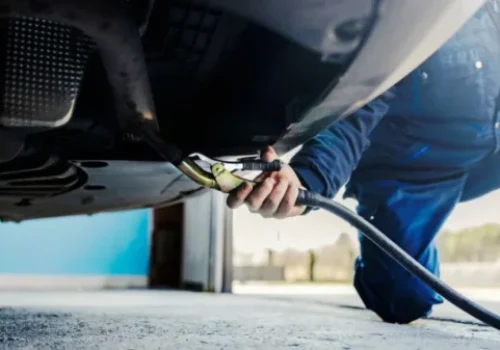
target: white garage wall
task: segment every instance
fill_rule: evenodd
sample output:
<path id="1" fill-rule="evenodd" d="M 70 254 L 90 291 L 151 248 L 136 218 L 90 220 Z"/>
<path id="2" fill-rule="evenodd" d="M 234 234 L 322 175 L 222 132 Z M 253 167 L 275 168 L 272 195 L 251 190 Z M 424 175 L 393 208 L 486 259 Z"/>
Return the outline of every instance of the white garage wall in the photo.
<path id="1" fill-rule="evenodd" d="M 184 227 L 183 270 L 182 274 L 184 283 L 200 286 L 201 290 L 207 290 L 217 292 L 223 291 L 224 287 L 224 276 L 225 252 L 229 247 L 225 247 L 226 235 L 231 233 L 231 227 L 227 227 L 231 222 L 227 216 L 231 214 L 226 208 L 224 195 L 215 191 L 212 191 L 189 200 L 185 202 Z"/>

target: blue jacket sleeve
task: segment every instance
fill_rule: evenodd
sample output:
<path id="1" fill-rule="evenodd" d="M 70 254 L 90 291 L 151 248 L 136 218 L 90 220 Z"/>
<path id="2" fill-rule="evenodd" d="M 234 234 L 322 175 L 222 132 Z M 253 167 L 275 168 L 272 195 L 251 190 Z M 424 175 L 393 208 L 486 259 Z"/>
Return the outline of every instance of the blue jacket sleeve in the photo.
<path id="1" fill-rule="evenodd" d="M 291 159 L 290 164 L 306 188 L 329 198 L 334 197 L 341 188 L 348 180 L 355 169 L 363 153 L 370 146 L 369 135 L 376 126 L 389 110 L 388 100 L 394 96 L 394 89 L 391 89 L 352 114 L 321 132 L 303 145 L 302 149 Z"/>

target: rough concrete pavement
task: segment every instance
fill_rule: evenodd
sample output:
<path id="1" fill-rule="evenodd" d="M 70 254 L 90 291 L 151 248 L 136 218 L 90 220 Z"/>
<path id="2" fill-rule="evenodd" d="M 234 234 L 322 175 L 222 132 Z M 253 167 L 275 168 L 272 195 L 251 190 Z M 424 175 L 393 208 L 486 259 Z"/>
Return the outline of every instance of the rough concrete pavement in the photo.
<path id="1" fill-rule="evenodd" d="M 352 308 L 364 308 L 362 301 L 358 296 L 355 290 L 351 285 L 333 284 L 276 284 L 256 283 L 240 284 L 238 283 L 233 286 L 233 292 L 237 294 L 258 296 L 267 298 L 291 300 L 307 300 L 315 303 Z M 500 315 L 500 288 L 462 288 L 458 287 L 457 290 L 467 297 L 483 306 Z M 447 320 L 457 322 L 479 323 L 476 319 L 462 311 L 453 305 L 445 301 L 445 303 L 435 307 L 431 318 L 437 320 Z"/>
<path id="2" fill-rule="evenodd" d="M 410 326 L 389 325 L 379 322 L 371 313 L 353 308 L 346 308 L 305 299 L 273 299 L 262 296 L 218 295 L 175 292 L 140 291 L 109 291 L 105 292 L 30 292 L 0 292 L 0 347 L 8 349 L 288 349 L 382 349 L 391 348 L 400 350 L 413 349 L 500 349 L 500 334 L 486 327 L 469 323 L 442 322 L 431 320 L 422 321 Z"/>

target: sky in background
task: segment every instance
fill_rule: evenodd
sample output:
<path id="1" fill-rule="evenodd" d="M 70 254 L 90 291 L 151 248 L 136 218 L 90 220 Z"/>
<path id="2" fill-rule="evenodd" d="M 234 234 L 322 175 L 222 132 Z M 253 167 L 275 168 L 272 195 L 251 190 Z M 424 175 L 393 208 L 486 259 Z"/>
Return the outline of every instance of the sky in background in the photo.
<path id="1" fill-rule="evenodd" d="M 266 249 L 281 250 L 289 248 L 301 250 L 316 249 L 322 246 L 333 243 L 341 232 L 350 233 L 355 240 L 356 232 L 352 227 L 341 220 L 325 212 L 320 211 L 311 213 L 305 217 L 291 218 L 285 220 L 265 219 L 251 212 L 245 207 L 234 211 L 234 248 L 237 253 L 251 253 L 261 256 Z M 456 230 L 488 223 L 500 223 L 500 191 L 495 191 L 483 197 L 467 203 L 459 204 L 445 224 L 446 229 Z M 352 209 L 356 207 L 356 202 L 352 200 L 340 201 Z"/>

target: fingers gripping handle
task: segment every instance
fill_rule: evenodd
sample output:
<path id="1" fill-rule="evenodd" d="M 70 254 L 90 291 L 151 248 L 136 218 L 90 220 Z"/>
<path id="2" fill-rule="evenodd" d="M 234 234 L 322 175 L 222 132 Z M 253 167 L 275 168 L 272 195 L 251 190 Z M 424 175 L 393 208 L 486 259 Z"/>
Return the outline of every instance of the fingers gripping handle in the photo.
<path id="1" fill-rule="evenodd" d="M 269 172 L 280 171 L 283 167 L 285 163 L 278 159 L 270 162 L 260 161 L 259 160 L 244 162 L 242 170 L 247 170 Z M 314 208 L 318 207 L 321 200 L 320 195 L 316 193 L 311 192 L 304 190 L 299 190 L 299 194 L 296 201 L 296 205 L 303 206 Z"/>
<path id="2" fill-rule="evenodd" d="M 283 167 L 285 163 L 277 158 L 276 160 L 269 162 L 259 161 L 259 160 L 244 162 L 242 171 L 243 170 L 261 171 L 266 172 L 280 171 Z M 304 190 L 299 190 L 299 194 L 296 201 L 296 205 L 309 207 L 313 208 L 317 208 L 321 200 L 321 196 L 319 194 L 311 192 Z"/>

